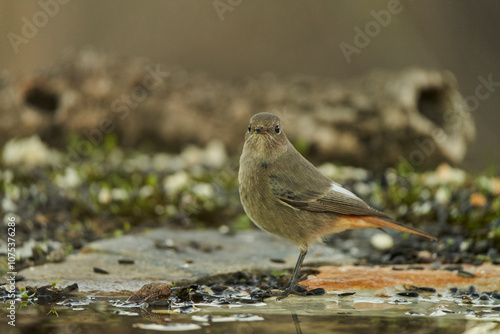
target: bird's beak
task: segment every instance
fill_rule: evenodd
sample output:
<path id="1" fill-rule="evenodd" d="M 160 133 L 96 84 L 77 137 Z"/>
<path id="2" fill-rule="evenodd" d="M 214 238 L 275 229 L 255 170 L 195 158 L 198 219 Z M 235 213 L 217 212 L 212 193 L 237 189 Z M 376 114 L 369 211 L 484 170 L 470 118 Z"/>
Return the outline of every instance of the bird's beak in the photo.
<path id="1" fill-rule="evenodd" d="M 258 134 L 263 134 L 272 135 L 267 131 L 266 131 L 261 127 L 256 127 L 252 133 L 253 134 L 257 133 Z"/>

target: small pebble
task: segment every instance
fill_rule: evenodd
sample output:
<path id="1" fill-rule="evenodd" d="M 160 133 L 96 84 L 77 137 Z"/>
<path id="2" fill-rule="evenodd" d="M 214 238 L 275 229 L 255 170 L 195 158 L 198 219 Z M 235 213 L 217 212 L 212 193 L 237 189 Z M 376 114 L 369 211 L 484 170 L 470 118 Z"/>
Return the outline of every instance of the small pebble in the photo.
<path id="1" fill-rule="evenodd" d="M 213 285 L 212 287 L 211 285 L 211 290 L 216 293 L 219 293 L 225 291 L 227 288 L 227 286 L 217 285 Z"/>
<path id="2" fill-rule="evenodd" d="M 433 262 L 431 268 L 433 270 L 437 270 L 441 268 L 441 266 L 439 262 Z"/>
<path id="3" fill-rule="evenodd" d="M 427 287 L 418 287 L 418 291 L 423 292 L 435 293 L 436 291 L 436 289 L 435 288 Z"/>
<path id="4" fill-rule="evenodd" d="M 269 260 L 274 263 L 276 263 L 283 264 L 287 262 L 284 259 L 272 258 Z"/>
<path id="5" fill-rule="evenodd" d="M 418 312 L 410 311 L 406 313 L 407 315 L 418 316 L 424 316 L 424 314 Z"/>
<path id="6" fill-rule="evenodd" d="M 93 268 L 94 273 L 103 274 L 109 274 L 109 272 L 103 269 L 96 267 Z"/>
<path id="7" fill-rule="evenodd" d="M 486 294 L 484 293 L 480 295 L 479 299 L 482 300 L 489 300 L 489 296 Z"/>
<path id="8" fill-rule="evenodd" d="M 414 266 L 412 265 L 408 267 L 408 270 L 423 270 L 426 268 L 419 266 Z"/>
<path id="9" fill-rule="evenodd" d="M 413 291 L 404 291 L 406 292 L 401 292 L 397 293 L 397 295 L 407 297 L 417 297 L 420 295 L 417 292 Z"/>
<path id="10" fill-rule="evenodd" d="M 392 237 L 389 234 L 385 233 L 377 233 L 371 237 L 370 242 L 373 247 L 379 250 L 386 250 L 391 249 L 394 245 L 394 241 Z"/>
<path id="11" fill-rule="evenodd" d="M 294 289 L 296 292 L 301 293 L 306 293 L 308 290 L 302 286 L 298 285 L 296 285 Z"/>
<path id="12" fill-rule="evenodd" d="M 342 293 L 338 294 L 339 297 L 343 297 L 350 296 L 356 294 L 356 292 L 344 292 L 346 293 Z"/>
<path id="13" fill-rule="evenodd" d="M 469 278 L 475 278 L 476 276 L 474 274 L 464 270 L 458 270 L 458 275 L 462 277 Z"/>
<path id="14" fill-rule="evenodd" d="M 453 266 L 448 266 L 443 269 L 449 271 L 461 270 L 464 268 L 460 265 L 455 265 Z"/>
<path id="15" fill-rule="evenodd" d="M 495 299 L 500 300 L 500 293 L 497 292 L 493 292 L 491 295 L 491 297 Z"/>
<path id="16" fill-rule="evenodd" d="M 323 295 L 327 292 L 322 288 L 317 288 L 307 291 L 307 295 L 312 295 L 314 296 Z"/>
<path id="17" fill-rule="evenodd" d="M 149 305 L 149 306 L 157 308 L 163 307 L 167 307 L 169 310 L 171 307 L 171 301 L 170 301 L 166 299 L 160 299 L 158 300 L 154 300 L 147 304 Z"/>

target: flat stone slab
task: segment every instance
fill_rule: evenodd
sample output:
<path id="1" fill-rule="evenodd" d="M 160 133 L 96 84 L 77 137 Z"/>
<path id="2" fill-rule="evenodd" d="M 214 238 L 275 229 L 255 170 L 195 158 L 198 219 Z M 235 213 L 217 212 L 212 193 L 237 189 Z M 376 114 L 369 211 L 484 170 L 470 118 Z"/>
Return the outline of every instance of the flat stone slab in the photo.
<path id="1" fill-rule="evenodd" d="M 357 266 L 347 265 L 339 267 L 331 266 L 318 267 L 319 273 L 316 275 L 310 275 L 307 280 L 301 282 L 301 284 L 309 289 L 319 288 L 323 288 L 327 291 L 336 291 L 369 289 L 373 290 L 405 285 L 409 285 L 419 287 L 432 287 L 441 290 L 446 290 L 451 287 L 466 288 L 473 285 L 479 290 L 484 291 L 498 291 L 500 284 L 500 265 L 494 265 L 490 263 L 485 263 L 479 266 L 475 266 L 466 264 L 459 266 L 463 269 L 462 273 L 467 273 L 472 274 L 470 277 L 464 276 L 457 270 L 450 271 L 445 269 L 449 264 L 439 269 L 433 269 L 432 264 L 419 264 L 417 269 L 413 269 L 408 265 L 378 266 Z"/>
<path id="2" fill-rule="evenodd" d="M 241 232 L 231 235 L 225 235 L 216 230 L 196 231 L 157 229 L 137 235 L 130 235 L 117 238 L 101 240 L 88 244 L 79 253 L 68 256 L 63 263 L 50 263 L 25 269 L 19 273 L 26 276 L 26 280 L 19 282 L 19 286 L 40 286 L 56 281 L 59 277 L 58 287 L 63 287 L 77 282 L 80 292 L 110 293 L 135 291 L 145 284 L 158 281 L 167 282 L 196 281 L 213 277 L 222 281 L 224 276 L 239 271 L 248 271 L 257 272 L 275 270 L 279 271 L 294 267 L 299 253 L 298 248 L 287 241 L 258 230 Z M 354 263 L 355 259 L 329 247 L 317 246 L 311 248 L 305 260 L 305 264 L 326 264 L 337 265 Z M 102 274 L 94 272 L 95 267 L 105 270 L 109 274 Z M 133 260 L 133 264 L 118 264 L 123 259 Z M 281 260 L 285 263 L 279 263 L 270 259 Z"/>

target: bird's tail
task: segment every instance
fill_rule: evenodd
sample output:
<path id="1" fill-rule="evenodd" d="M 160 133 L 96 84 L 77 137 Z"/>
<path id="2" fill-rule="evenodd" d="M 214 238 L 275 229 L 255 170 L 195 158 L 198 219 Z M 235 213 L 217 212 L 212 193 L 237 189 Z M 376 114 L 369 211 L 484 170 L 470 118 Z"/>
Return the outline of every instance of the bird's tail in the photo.
<path id="1" fill-rule="evenodd" d="M 418 235 L 425 237 L 432 240 L 437 240 L 436 238 L 419 230 L 402 224 L 394 221 L 390 221 L 379 218 L 378 217 L 368 216 L 361 217 L 357 216 L 356 218 L 361 219 L 370 224 L 376 225 L 374 227 L 390 228 L 393 229 Z"/>

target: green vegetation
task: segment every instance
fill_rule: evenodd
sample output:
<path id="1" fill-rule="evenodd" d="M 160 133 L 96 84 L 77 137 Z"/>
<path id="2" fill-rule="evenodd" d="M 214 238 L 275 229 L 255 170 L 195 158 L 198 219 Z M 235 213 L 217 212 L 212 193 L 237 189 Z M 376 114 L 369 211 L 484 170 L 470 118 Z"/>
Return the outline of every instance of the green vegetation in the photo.
<path id="1" fill-rule="evenodd" d="M 106 136 L 100 146 L 92 147 L 91 154 L 69 157 L 71 150 L 77 151 L 84 137 L 73 136 L 69 142 L 69 149 L 58 153 L 61 157 L 57 163 L 34 167 L 0 165 L 0 199 L 11 213 L 18 216 L 17 239 L 20 244 L 30 239 L 41 240 L 62 240 L 66 254 L 78 249 L 88 242 L 102 238 L 116 237 L 146 229 L 164 226 L 177 226 L 185 228 L 205 228 L 226 225 L 237 231 L 255 227 L 244 213 L 239 201 L 237 175 L 238 169 L 238 156 L 223 157 L 214 161 L 214 154 L 207 149 L 190 147 L 178 154 L 153 153 L 146 154 L 135 151 L 127 151 L 118 147 L 116 137 Z M 436 170 L 420 173 L 407 170 L 400 166 L 377 176 L 359 168 L 343 167 L 327 163 L 320 167 L 326 174 L 376 207 L 388 212 L 399 221 L 417 226 L 432 224 L 434 234 L 448 236 L 450 231 L 463 235 L 465 240 L 471 244 L 487 240 L 493 247 L 500 248 L 500 179 L 491 174 L 495 169 L 491 166 L 486 174 L 474 176 L 447 165 L 439 166 Z M 43 262 L 44 253 L 51 251 L 37 249 L 37 263 Z"/>

